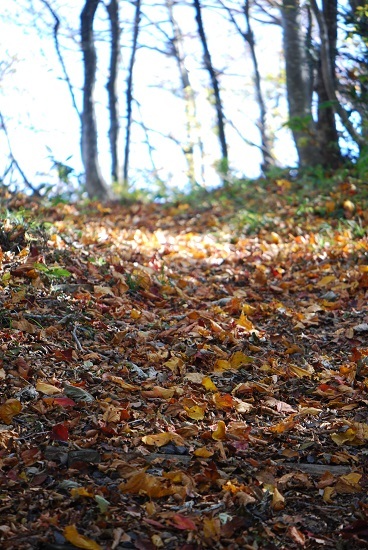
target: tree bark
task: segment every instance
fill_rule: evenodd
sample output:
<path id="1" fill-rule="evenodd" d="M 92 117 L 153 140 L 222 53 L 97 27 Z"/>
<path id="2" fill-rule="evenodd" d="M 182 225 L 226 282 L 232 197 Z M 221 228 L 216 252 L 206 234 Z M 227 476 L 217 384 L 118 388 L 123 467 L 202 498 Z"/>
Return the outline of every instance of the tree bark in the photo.
<path id="1" fill-rule="evenodd" d="M 202 10 L 200 0 L 193 0 L 193 5 L 194 5 L 199 36 L 201 41 L 204 53 L 204 64 L 209 74 L 213 90 L 217 117 L 217 125 L 221 150 L 225 170 L 227 171 L 228 156 L 227 141 L 226 143 L 224 116 L 219 84 L 217 75 L 212 63 L 212 61 L 208 46 L 207 40 L 203 24 L 202 15 Z"/>
<path id="2" fill-rule="evenodd" d="M 243 7 L 243 11 L 245 16 L 247 28 L 245 33 L 243 36 L 249 46 L 250 50 L 254 73 L 254 81 L 256 97 L 260 112 L 259 117 L 259 130 L 261 138 L 261 148 L 263 160 L 262 170 L 265 172 L 275 165 L 275 161 L 272 154 L 270 142 L 267 131 L 266 124 L 266 114 L 267 116 L 266 108 L 263 96 L 262 88 L 257 56 L 255 46 L 254 34 L 252 29 L 249 11 L 249 0 L 245 0 Z"/>
<path id="3" fill-rule="evenodd" d="M 350 120 L 347 112 L 341 104 L 336 96 L 335 83 L 333 79 L 333 68 L 331 65 L 331 56 L 330 49 L 329 32 L 324 12 L 319 9 L 316 0 L 310 0 L 312 10 L 316 18 L 318 24 L 321 44 L 321 72 L 325 89 L 329 100 L 333 106 L 335 113 L 339 115 L 342 123 L 353 140 L 356 142 L 360 149 L 364 147 L 365 143 L 364 139 L 356 130 Z"/>
<path id="4" fill-rule="evenodd" d="M 109 72 L 107 84 L 109 117 L 110 117 L 109 139 L 111 160 L 111 173 L 112 181 L 119 182 L 119 164 L 118 151 L 119 123 L 117 85 L 118 69 L 120 54 L 120 32 L 119 9 L 119 0 L 110 0 L 110 2 L 106 7 L 109 19 L 110 27 L 110 51 Z"/>
<path id="5" fill-rule="evenodd" d="M 129 158 L 130 154 L 131 127 L 132 123 L 132 114 L 133 92 L 133 72 L 137 48 L 139 31 L 140 30 L 141 8 L 141 0 L 135 0 L 135 12 L 133 34 L 133 40 L 130 60 L 128 72 L 127 87 L 126 93 L 127 115 L 124 159 L 123 176 L 123 181 L 125 186 L 128 187 Z"/>
<path id="6" fill-rule="evenodd" d="M 196 105 L 194 92 L 191 84 L 190 75 L 185 63 L 184 40 L 181 30 L 174 16 L 173 10 L 174 0 L 166 0 L 166 4 L 169 12 L 169 18 L 173 32 L 173 37 L 171 41 L 174 55 L 179 70 L 180 78 L 185 104 L 187 141 L 182 148 L 188 167 L 188 178 L 192 186 L 197 184 L 196 172 L 194 158 L 194 153 L 196 146 L 199 149 L 202 160 L 204 155 L 202 142 L 199 133 L 199 122 L 197 118 Z"/>
<path id="7" fill-rule="evenodd" d="M 341 163 L 342 159 L 339 144 L 339 138 L 336 126 L 335 111 L 329 99 L 329 95 L 324 82 L 321 56 L 323 51 L 320 51 L 317 74 L 316 90 L 318 97 L 318 112 L 317 131 L 320 150 L 324 152 L 322 165 L 326 167 L 337 168 Z M 328 34 L 327 39 L 329 43 L 328 51 L 330 56 L 329 69 L 331 73 L 329 77 L 333 83 L 334 88 L 336 88 L 335 63 L 336 55 L 337 27 L 337 0 L 322 0 L 322 7 L 328 30 Z"/>
<path id="8" fill-rule="evenodd" d="M 81 145 L 82 159 L 85 171 L 85 179 L 86 189 L 89 197 L 105 200 L 111 197 L 110 192 L 101 174 L 98 159 L 97 132 L 94 103 L 94 91 L 96 76 L 96 51 L 94 42 L 93 25 L 95 14 L 100 0 L 86 0 L 80 17 L 81 27 L 81 44 L 83 55 L 84 83 L 83 88 L 83 104 L 81 138 Z"/>
<path id="9" fill-rule="evenodd" d="M 312 103 L 313 79 L 312 63 L 306 45 L 306 36 L 303 30 L 301 9 L 299 0 L 283 0 L 281 12 L 282 17 L 284 51 L 286 68 L 287 95 L 289 110 L 289 121 L 299 158 L 299 166 L 315 166 L 321 163 L 321 157 L 318 145 L 315 124 L 313 120 L 311 107 Z"/>

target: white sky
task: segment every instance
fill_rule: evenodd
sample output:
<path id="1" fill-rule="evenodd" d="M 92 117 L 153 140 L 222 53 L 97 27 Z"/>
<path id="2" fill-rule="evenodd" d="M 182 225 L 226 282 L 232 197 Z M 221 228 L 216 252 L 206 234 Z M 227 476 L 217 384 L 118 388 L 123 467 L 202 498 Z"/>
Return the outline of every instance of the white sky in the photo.
<path id="1" fill-rule="evenodd" d="M 51 33 L 45 34 L 45 27 L 39 20 L 40 32 L 32 25 L 32 18 L 23 12 L 28 0 L 1 0 L 3 16 L 0 20 L 0 59 L 17 58 L 13 65 L 14 72 L 6 76 L 0 84 L 0 110 L 6 121 L 14 154 L 30 181 L 50 181 L 48 174 L 50 167 L 48 146 L 56 160 L 70 165 L 78 172 L 82 171 L 79 149 L 79 120 L 72 106 L 70 96 L 54 51 Z M 141 112 L 145 125 L 158 132 L 150 134 L 155 150 L 155 160 L 162 179 L 174 187 L 181 187 L 186 183 L 185 160 L 176 144 L 159 135 L 172 133 L 176 139 L 185 140 L 183 102 L 166 88 L 179 83 L 175 61 L 147 48 L 138 50 L 134 75 L 134 95 L 141 105 Z M 252 72 L 249 56 L 242 39 L 215 11 L 209 10 L 204 19 L 214 65 L 225 73 L 221 80 L 225 113 L 234 123 L 247 140 L 259 143 L 259 135 L 256 127 L 257 107 L 253 99 Z M 194 40 L 187 43 L 188 62 L 194 86 L 197 90 L 197 106 L 203 125 L 202 137 L 205 147 L 207 185 L 216 184 L 218 180 L 212 166 L 220 156 L 218 141 L 213 131 L 214 111 L 207 101 L 206 72 L 201 69 L 202 57 L 200 44 Z M 100 139 L 100 160 L 105 178 L 109 180 L 107 95 L 105 90 L 108 56 L 106 45 L 101 46 L 99 56 L 99 80 L 96 89 L 97 120 Z M 281 38 L 279 29 L 269 25 L 257 29 L 258 52 L 263 76 L 271 80 L 278 77 L 281 64 Z M 229 125 L 227 129 L 231 165 L 237 174 L 255 178 L 259 173 L 260 154 L 256 148 L 247 146 Z M 151 166 L 147 152 L 144 133 L 139 126 L 133 125 L 131 167 L 132 180 L 140 187 L 148 187 L 147 177 Z M 81 55 L 74 40 L 63 40 L 62 44 L 67 46 L 65 57 L 71 79 L 76 88 L 77 101 L 81 104 L 80 88 L 82 81 Z M 275 149 L 279 162 L 291 166 L 296 160 L 294 149 L 286 130 L 281 130 Z M 279 129 L 286 114 L 286 101 L 281 97 L 278 105 L 274 98 L 269 101 L 270 126 L 274 130 Z M 193 9 L 181 8 L 176 14 L 185 32 L 196 31 Z M 68 1 L 63 2 L 64 10 L 59 12 L 69 17 L 71 26 L 78 28 L 80 10 L 84 2 L 79 0 L 66 9 Z M 4 171 L 3 163 L 6 156 L 4 136 L 0 133 L 0 176 Z M 129 25 L 123 23 L 122 45 L 129 46 L 131 37 Z M 154 46 L 154 39 L 143 31 L 139 41 Z M 153 19 L 161 19 L 157 7 L 144 10 Z M 122 50 L 122 67 L 127 65 L 130 48 L 126 47 Z M 124 96 L 121 109 L 122 139 L 124 135 Z M 118 84 L 124 95 L 125 82 L 122 75 Z M 265 91 L 272 96 L 276 95 L 271 83 Z M 124 16 L 128 16 L 129 3 L 124 3 Z M 106 29 L 106 23 L 100 22 L 97 29 Z M 41 4 L 35 0 L 34 5 L 40 9 Z M 47 175 L 37 177 L 40 172 Z M 99 14 L 105 16 L 101 8 Z"/>

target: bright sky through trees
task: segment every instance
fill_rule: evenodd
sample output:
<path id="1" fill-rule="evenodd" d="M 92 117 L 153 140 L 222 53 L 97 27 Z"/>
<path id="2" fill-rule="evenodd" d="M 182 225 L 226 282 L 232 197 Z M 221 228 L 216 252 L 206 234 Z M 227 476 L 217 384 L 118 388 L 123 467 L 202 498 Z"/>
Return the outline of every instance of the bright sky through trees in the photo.
<path id="1" fill-rule="evenodd" d="M 55 53 L 52 37 L 52 20 L 46 15 L 27 13 L 26 7 L 42 8 L 40 2 L 2 0 L 0 59 L 5 70 L 0 85 L 1 112 L 5 120 L 14 155 L 30 180 L 38 184 L 52 181 L 50 157 L 72 166 L 78 174 L 82 170 L 80 155 L 80 130 L 78 117 L 75 111 Z M 153 157 L 160 179 L 175 188 L 184 186 L 187 180 L 185 173 L 185 160 L 178 144 L 185 139 L 184 109 L 179 94 L 178 75 L 174 60 L 158 51 L 164 47 L 163 34 L 143 16 L 134 76 L 134 121 L 132 132 L 131 182 L 139 187 L 149 187 L 153 169 L 146 142 L 148 136 L 154 150 Z M 220 72 L 225 114 L 230 123 L 227 127 L 231 166 L 236 174 L 254 177 L 259 175 L 261 158 L 258 150 L 248 143 L 259 143 L 259 134 L 256 126 L 258 111 L 254 98 L 252 82 L 253 76 L 249 53 L 242 38 L 219 10 L 207 9 L 204 19 L 214 65 Z M 295 152 L 286 130 L 282 129 L 287 110 L 282 81 L 283 61 L 281 57 L 281 30 L 271 25 L 255 27 L 258 53 L 269 111 L 269 127 L 276 133 L 275 152 L 281 164 L 292 165 L 295 161 Z M 208 101 L 207 76 L 203 69 L 201 47 L 195 36 L 195 21 L 192 7 L 184 6 L 176 11 L 183 33 L 192 33 L 193 38 L 186 41 L 187 53 L 186 61 L 197 96 L 197 106 L 202 124 L 202 138 L 206 155 L 205 184 L 211 186 L 219 181 L 213 166 L 220 157 L 217 138 L 213 129 L 213 108 Z M 105 178 L 109 181 L 108 126 L 106 83 L 108 62 L 107 25 L 105 12 L 101 5 L 95 30 L 98 43 L 98 71 L 96 94 L 97 120 L 100 144 L 100 160 Z M 78 38 L 79 15 L 83 3 L 79 2 L 63 2 L 58 13 L 71 29 L 60 28 L 60 39 L 68 71 L 75 90 L 78 106 L 81 105 L 82 66 Z M 132 14 L 132 6 L 124 2 L 122 29 L 122 67 L 126 70 L 131 36 L 129 18 Z M 145 7 L 144 13 L 151 21 L 157 23 L 166 20 L 166 8 Z M 119 82 L 122 98 L 120 109 L 121 125 L 124 129 L 126 75 L 123 69 Z M 0 136 L 1 163 L 5 162 L 8 152 L 3 132 Z M 163 27 L 169 35 L 171 29 Z"/>

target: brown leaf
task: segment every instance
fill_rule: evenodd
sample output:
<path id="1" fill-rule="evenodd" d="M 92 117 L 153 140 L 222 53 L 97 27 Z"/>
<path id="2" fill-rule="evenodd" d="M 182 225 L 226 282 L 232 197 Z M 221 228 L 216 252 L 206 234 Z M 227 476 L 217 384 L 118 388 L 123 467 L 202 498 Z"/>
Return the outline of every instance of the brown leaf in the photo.
<path id="1" fill-rule="evenodd" d="M 0 420 L 8 425 L 11 424 L 13 417 L 19 414 L 22 409 L 22 405 L 20 401 L 16 399 L 10 399 L 3 403 L 0 407 Z"/>

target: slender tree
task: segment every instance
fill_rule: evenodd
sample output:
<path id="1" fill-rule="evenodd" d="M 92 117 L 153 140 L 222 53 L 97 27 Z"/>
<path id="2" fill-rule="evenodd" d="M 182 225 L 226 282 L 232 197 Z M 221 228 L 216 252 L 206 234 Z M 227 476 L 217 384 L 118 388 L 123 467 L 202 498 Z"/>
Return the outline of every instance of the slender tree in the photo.
<path id="1" fill-rule="evenodd" d="M 169 20 L 171 24 L 173 33 L 173 37 L 171 41 L 172 48 L 172 52 L 174 56 L 178 67 L 183 96 L 185 104 L 186 126 L 187 140 L 183 147 L 183 151 L 188 165 L 188 176 L 189 182 L 193 185 L 197 183 L 194 155 L 195 148 L 198 147 L 202 160 L 204 155 L 203 144 L 199 134 L 200 125 L 198 120 L 197 113 L 195 95 L 192 85 L 189 71 L 186 65 L 185 60 L 184 37 L 173 10 L 174 0 L 166 0 L 169 16 Z"/>
<path id="2" fill-rule="evenodd" d="M 102 176 L 98 160 L 97 129 L 95 116 L 94 95 L 94 90 L 96 78 L 96 69 L 97 59 L 94 38 L 93 25 L 96 12 L 100 0 L 86 0 L 80 16 L 81 45 L 83 54 L 83 68 L 84 74 L 83 97 L 82 127 L 81 132 L 81 144 L 82 160 L 84 165 L 86 189 L 89 197 L 104 200 L 110 197 L 111 193 Z"/>
<path id="3" fill-rule="evenodd" d="M 141 13 L 141 0 L 135 0 L 135 11 L 133 31 L 133 38 L 128 73 L 126 95 L 126 103 L 127 107 L 125 147 L 123 177 L 124 185 L 127 186 L 128 182 L 129 162 L 131 134 L 132 118 L 133 92 L 133 73 L 138 43 L 138 39 L 140 27 Z"/>
<path id="4" fill-rule="evenodd" d="M 257 125 L 260 133 L 261 147 L 260 147 L 263 159 L 262 166 L 263 171 L 266 171 L 275 164 L 271 149 L 271 141 L 268 134 L 266 121 L 267 117 L 267 111 L 262 88 L 262 84 L 256 48 L 256 44 L 250 16 L 250 4 L 249 0 L 244 0 L 242 7 L 242 11 L 244 15 L 246 27 L 243 31 L 237 21 L 232 9 L 221 0 L 218 1 L 224 10 L 225 9 L 231 21 L 248 46 L 253 67 L 255 94 L 259 109 L 259 117 Z"/>
<path id="5" fill-rule="evenodd" d="M 119 122 L 117 83 L 120 54 L 120 35 L 121 33 L 119 17 L 119 0 L 110 0 L 106 7 L 108 15 L 110 27 L 110 55 L 108 80 L 106 86 L 108 94 L 108 107 L 110 120 L 109 139 L 111 159 L 111 176 L 113 181 L 119 181 L 119 163 L 118 150 Z"/>
<path id="6" fill-rule="evenodd" d="M 222 160 L 224 163 L 224 167 L 227 168 L 228 160 L 228 151 L 225 133 L 225 121 L 218 77 L 213 65 L 211 56 L 208 45 L 206 34 L 204 28 L 202 16 L 202 9 L 200 0 L 193 0 L 193 4 L 195 11 L 195 16 L 198 28 L 198 32 L 201 42 L 204 54 L 204 64 L 209 74 L 214 96 L 214 100 L 217 117 L 217 126 L 222 156 Z"/>

